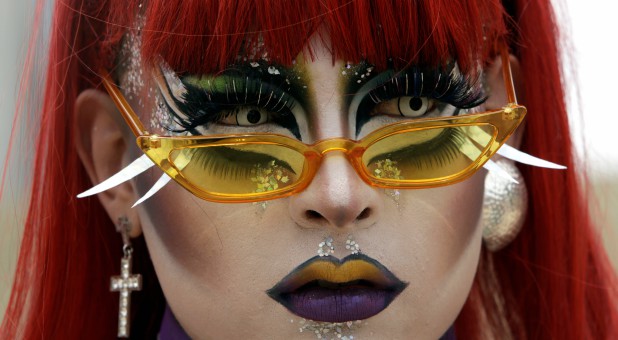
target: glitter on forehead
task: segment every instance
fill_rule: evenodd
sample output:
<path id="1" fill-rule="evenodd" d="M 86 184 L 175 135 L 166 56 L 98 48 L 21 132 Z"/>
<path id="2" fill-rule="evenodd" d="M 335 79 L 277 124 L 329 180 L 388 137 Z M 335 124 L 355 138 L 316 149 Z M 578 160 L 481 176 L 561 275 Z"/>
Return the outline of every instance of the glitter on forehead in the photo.
<path id="1" fill-rule="evenodd" d="M 158 134 L 172 136 L 185 136 L 189 134 L 186 131 L 180 132 L 174 132 L 182 130 L 182 126 L 174 119 L 169 107 L 165 101 L 162 86 L 151 86 L 149 89 L 149 98 L 151 93 L 155 103 L 152 114 L 150 118 L 150 125 L 153 132 Z M 173 95 L 178 101 L 185 102 L 186 88 L 174 71 L 163 61 L 159 61 L 158 66 L 165 80 L 166 88 L 169 88 L 169 95 Z"/>
<path id="2" fill-rule="evenodd" d="M 165 62 L 161 62 L 160 65 L 161 71 L 165 78 L 167 84 L 171 92 L 170 94 L 179 100 L 184 103 L 185 102 L 184 97 L 187 92 L 186 88 L 183 84 L 180 79 L 175 73 Z"/>
<path id="3" fill-rule="evenodd" d="M 360 86 L 364 83 L 368 82 L 372 77 L 372 73 L 376 67 L 368 62 L 362 62 L 355 64 L 350 62 L 346 62 L 342 67 L 340 72 L 342 79 L 341 85 L 345 88 L 349 84 L 356 84 Z"/>
<path id="4" fill-rule="evenodd" d="M 143 26 L 144 18 L 140 16 L 136 20 L 137 29 L 131 30 L 127 33 L 123 42 L 121 54 L 123 60 L 121 64 L 123 72 L 120 78 L 120 84 L 128 100 L 133 100 L 137 98 L 138 106 L 142 108 L 144 104 L 142 99 L 139 95 L 145 85 L 144 81 L 143 66 L 141 52 L 142 46 L 141 29 Z"/>
<path id="5" fill-rule="evenodd" d="M 265 62 L 269 62 L 268 53 L 265 49 L 264 40 L 262 35 L 257 35 L 257 41 L 252 40 L 249 36 L 244 43 L 244 47 L 240 53 L 236 57 L 236 62 L 241 62 L 252 61 L 254 62 L 259 59 Z"/>
<path id="6" fill-rule="evenodd" d="M 175 124 L 171 117 L 164 101 L 158 90 L 155 90 L 155 94 L 154 98 L 155 102 L 154 112 L 151 116 L 150 122 L 150 126 L 153 133 L 162 135 L 169 131 Z"/>

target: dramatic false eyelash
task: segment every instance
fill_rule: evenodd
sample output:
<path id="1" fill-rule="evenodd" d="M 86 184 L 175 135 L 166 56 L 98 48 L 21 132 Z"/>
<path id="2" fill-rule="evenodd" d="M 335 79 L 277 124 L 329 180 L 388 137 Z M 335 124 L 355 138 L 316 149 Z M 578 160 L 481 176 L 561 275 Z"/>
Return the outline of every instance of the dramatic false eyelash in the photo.
<path id="1" fill-rule="evenodd" d="M 467 109 L 475 107 L 481 104 L 487 99 L 484 90 L 480 76 L 461 75 L 454 67 L 449 71 L 443 69 L 424 70 L 418 67 L 414 67 L 400 72 L 382 82 L 368 93 L 372 101 L 376 104 L 380 102 L 403 96 L 426 97 L 439 100 L 444 103 L 449 104 L 462 109 Z"/>
<path id="2" fill-rule="evenodd" d="M 239 179 L 245 179 L 250 177 L 252 170 L 253 172 L 258 164 L 267 165 L 274 161 L 282 167 L 288 170 L 292 173 L 296 174 L 290 165 L 285 162 L 266 154 L 248 151 L 243 151 L 227 147 L 218 147 L 220 148 L 195 149 L 195 153 L 192 157 L 192 161 L 194 161 L 206 171 L 222 178 Z"/>
<path id="3" fill-rule="evenodd" d="M 167 129 L 173 132 L 183 132 L 187 131 L 197 135 L 195 129 L 200 126 L 205 126 L 223 120 L 243 106 L 254 106 L 269 111 L 273 116 L 273 120 L 289 130 L 300 140 L 299 129 L 292 111 L 296 104 L 296 100 L 289 94 L 277 86 L 260 80 L 247 77 L 241 78 L 223 75 L 217 78 L 218 86 L 213 86 L 211 79 L 206 80 L 208 88 L 198 86 L 184 79 L 180 79 L 186 90 L 180 99 L 170 94 L 173 105 L 177 107 L 181 114 L 171 108 L 171 104 L 166 102 L 175 123 L 182 128 L 178 129 Z M 170 95 L 169 84 L 166 84 L 167 90 Z M 244 83 L 239 85 L 239 79 Z"/>
<path id="4" fill-rule="evenodd" d="M 430 167 L 437 165 L 442 166 L 449 163 L 460 154 L 460 148 L 465 142 L 465 137 L 462 132 L 457 129 L 446 129 L 434 139 L 412 147 L 409 146 L 403 149 L 394 151 L 389 153 L 387 158 L 396 159 L 401 163 L 414 165 L 417 169 L 421 169 L 425 166 Z M 370 160 L 368 164 L 371 164 L 385 158 L 383 154 Z"/>
<path id="5" fill-rule="evenodd" d="M 356 113 L 356 135 L 360 133 L 362 126 L 370 120 L 372 116 L 373 109 L 381 102 L 404 96 L 425 97 L 438 101 L 438 108 L 445 105 L 450 105 L 458 109 L 452 115 L 458 115 L 461 109 L 470 109 L 482 104 L 487 99 L 480 75 L 461 75 L 455 66 L 448 66 L 435 69 L 429 69 L 418 67 L 414 67 L 395 73 L 391 70 L 376 76 L 373 80 L 377 85 L 370 89 L 360 101 Z"/>
<path id="6" fill-rule="evenodd" d="M 202 169 L 208 173 L 216 175 L 221 178 L 228 178 L 232 179 L 247 178 L 251 175 L 251 171 L 257 163 L 265 163 L 275 159 L 271 157 L 263 157 L 266 159 L 254 162 L 250 162 L 243 160 L 240 162 L 231 162 L 226 158 L 215 156 L 208 154 L 214 151 L 218 153 L 219 150 L 206 150 L 197 148 L 191 160 Z M 226 151 L 232 151 L 232 149 L 227 149 Z"/>

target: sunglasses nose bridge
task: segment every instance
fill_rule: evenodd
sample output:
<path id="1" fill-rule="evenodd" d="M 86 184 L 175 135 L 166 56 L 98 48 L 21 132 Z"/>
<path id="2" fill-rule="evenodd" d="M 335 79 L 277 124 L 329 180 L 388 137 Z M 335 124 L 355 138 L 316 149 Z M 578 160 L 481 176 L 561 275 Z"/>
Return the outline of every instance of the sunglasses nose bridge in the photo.
<path id="1" fill-rule="evenodd" d="M 329 139 L 321 141 L 314 145 L 313 149 L 317 152 L 322 156 L 323 156 L 327 153 L 335 151 L 340 151 L 346 154 L 350 154 L 357 146 L 356 142 L 352 140 L 343 138 L 332 138 L 334 139 Z"/>
<path id="2" fill-rule="evenodd" d="M 360 159 L 365 149 L 356 141 L 344 138 L 334 138 L 321 141 L 312 146 L 316 160 L 317 165 L 315 171 L 317 171 L 317 167 L 319 167 L 327 153 L 338 151 L 342 152 L 361 177 L 363 177 L 359 170 L 360 164 Z"/>

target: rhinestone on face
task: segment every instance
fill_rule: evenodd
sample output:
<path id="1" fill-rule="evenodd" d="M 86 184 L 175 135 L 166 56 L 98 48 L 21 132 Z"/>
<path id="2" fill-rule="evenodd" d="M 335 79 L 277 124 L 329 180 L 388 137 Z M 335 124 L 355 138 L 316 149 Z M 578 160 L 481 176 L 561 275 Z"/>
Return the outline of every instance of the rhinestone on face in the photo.
<path id="1" fill-rule="evenodd" d="M 346 243 L 345 248 L 351 252 L 351 254 L 356 254 L 360 253 L 360 247 L 358 243 L 356 243 L 356 242 L 351 235 L 350 235 L 346 241 Z"/>
<path id="2" fill-rule="evenodd" d="M 333 240 L 331 237 L 327 237 L 324 241 L 318 244 L 318 249 L 317 254 L 322 257 L 327 256 L 334 254 L 334 247 L 332 244 Z"/>

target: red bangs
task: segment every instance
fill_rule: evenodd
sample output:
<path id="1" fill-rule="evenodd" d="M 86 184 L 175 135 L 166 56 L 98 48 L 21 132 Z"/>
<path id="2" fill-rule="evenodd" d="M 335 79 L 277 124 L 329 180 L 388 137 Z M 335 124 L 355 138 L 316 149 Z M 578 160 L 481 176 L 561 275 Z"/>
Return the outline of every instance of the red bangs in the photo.
<path id="1" fill-rule="evenodd" d="M 467 71 L 478 62 L 486 60 L 493 52 L 493 41 L 505 32 L 501 2 L 493 0 L 476 1 L 464 0 L 436 1 L 349 1 L 333 0 L 290 2 L 274 1 L 203 1 L 169 0 L 152 2 L 132 12 L 143 11 L 145 19 L 142 29 L 143 56 L 148 60 L 160 55 L 178 72 L 211 73 L 226 67 L 240 58 L 254 60 L 267 56 L 269 60 L 289 66 L 301 51 L 313 55 L 308 40 L 317 34 L 333 54 L 334 58 L 354 62 L 366 60 L 383 68 L 390 58 L 398 68 L 410 64 L 437 65 L 451 59 L 457 60 L 461 69 Z M 111 37 L 116 37 L 126 31 L 126 27 L 135 27 L 135 17 L 127 17 L 127 5 L 125 1 L 113 1 L 109 18 L 120 19 L 127 22 L 114 27 L 119 30 Z"/>

